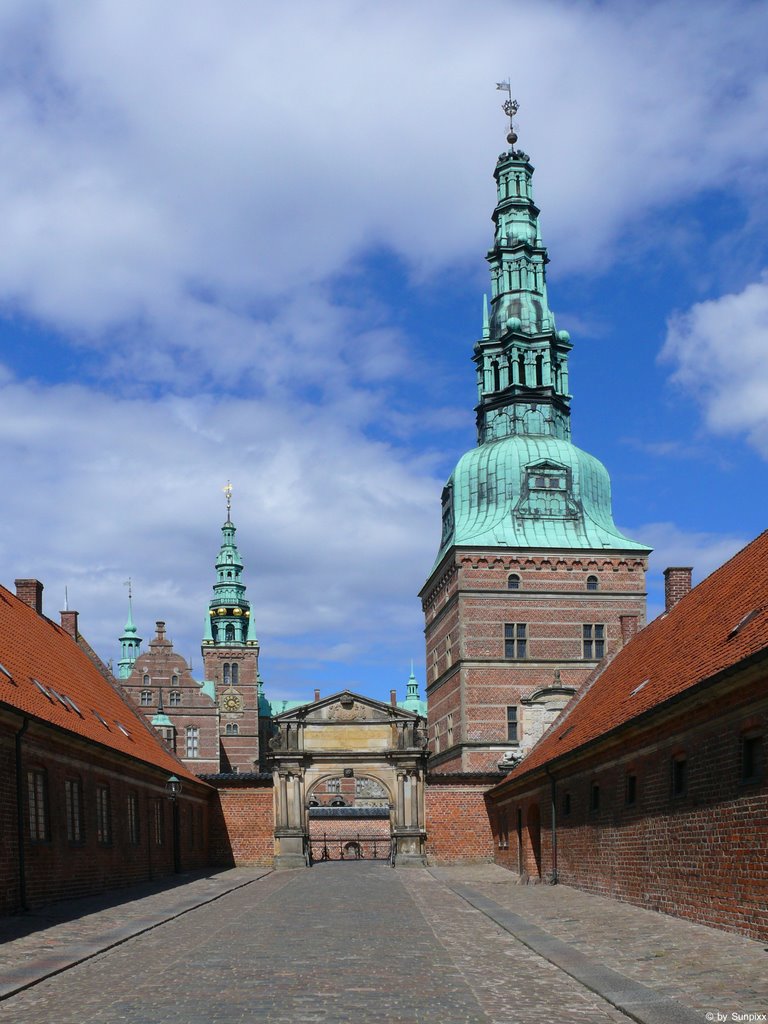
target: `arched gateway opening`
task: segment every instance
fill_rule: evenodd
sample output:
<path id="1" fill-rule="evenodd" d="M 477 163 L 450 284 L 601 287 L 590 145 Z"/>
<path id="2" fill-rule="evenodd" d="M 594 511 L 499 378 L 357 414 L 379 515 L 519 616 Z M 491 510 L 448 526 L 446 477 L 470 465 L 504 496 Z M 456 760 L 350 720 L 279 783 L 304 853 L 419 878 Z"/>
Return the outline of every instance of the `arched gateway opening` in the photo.
<path id="1" fill-rule="evenodd" d="M 309 856 L 311 864 L 337 860 L 391 861 L 393 851 L 391 810 L 393 796 L 382 781 L 374 776 L 356 773 L 348 770 L 346 775 L 332 775 L 321 778 L 310 788 L 307 801 Z"/>
<path id="2" fill-rule="evenodd" d="M 345 691 L 282 713 L 274 718 L 275 730 L 269 744 L 275 796 L 275 866 L 279 868 L 318 864 L 331 860 L 346 861 L 373 860 L 404 864 L 425 862 L 424 791 L 427 751 L 427 739 L 424 720 L 416 713 Z"/>

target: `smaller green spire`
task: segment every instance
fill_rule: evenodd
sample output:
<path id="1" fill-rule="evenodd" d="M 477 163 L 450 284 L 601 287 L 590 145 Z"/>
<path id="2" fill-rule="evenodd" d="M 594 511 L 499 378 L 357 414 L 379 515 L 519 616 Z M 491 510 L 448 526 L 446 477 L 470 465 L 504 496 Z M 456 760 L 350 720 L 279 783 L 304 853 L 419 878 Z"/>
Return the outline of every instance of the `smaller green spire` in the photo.
<path id="1" fill-rule="evenodd" d="M 232 485 L 228 482 L 225 488 L 227 518 L 221 529 L 223 539 L 215 565 L 217 576 L 204 627 L 203 647 L 258 647 L 258 641 L 255 635 L 255 626 L 251 620 L 250 602 L 245 598 L 245 585 L 241 580 L 243 565 L 235 541 L 236 528 L 231 519 Z"/>
<path id="2" fill-rule="evenodd" d="M 414 672 L 413 660 L 411 660 L 411 670 L 406 686 L 406 697 L 404 701 L 397 703 L 404 710 L 413 712 L 422 715 L 426 715 L 426 702 L 421 700 L 419 694 L 419 687 Z"/>
<path id="3" fill-rule="evenodd" d="M 118 662 L 118 678 L 125 679 L 130 676 L 134 664 L 140 653 L 142 638 L 138 636 L 136 627 L 132 617 L 132 582 L 130 577 L 125 584 L 128 588 L 128 615 L 123 634 L 118 638 L 121 645 L 121 657 Z"/>

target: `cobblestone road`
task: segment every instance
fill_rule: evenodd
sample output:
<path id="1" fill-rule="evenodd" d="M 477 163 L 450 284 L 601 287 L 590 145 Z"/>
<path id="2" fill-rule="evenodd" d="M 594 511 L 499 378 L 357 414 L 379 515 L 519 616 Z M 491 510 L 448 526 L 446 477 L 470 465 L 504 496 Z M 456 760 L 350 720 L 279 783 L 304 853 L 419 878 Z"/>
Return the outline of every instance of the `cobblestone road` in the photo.
<path id="1" fill-rule="evenodd" d="M 624 1016 L 550 964 L 535 955 L 423 870 L 394 871 L 386 866 L 354 863 L 322 865 L 308 871 L 276 873 L 174 920 L 0 1003 L 0 1019 L 18 1024 L 83 1024 L 214 1024 L 247 1021 L 268 1024 L 501 1024 L 549 1021 L 578 1024 L 627 1021 Z"/>

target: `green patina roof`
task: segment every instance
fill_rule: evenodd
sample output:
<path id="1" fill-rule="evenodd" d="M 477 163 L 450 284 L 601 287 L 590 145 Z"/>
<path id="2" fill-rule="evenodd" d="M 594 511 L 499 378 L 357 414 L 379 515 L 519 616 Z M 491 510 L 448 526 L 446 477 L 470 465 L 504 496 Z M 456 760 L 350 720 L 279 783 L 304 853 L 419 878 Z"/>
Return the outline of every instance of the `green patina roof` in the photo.
<path id="1" fill-rule="evenodd" d="M 453 545 L 492 548 L 612 550 L 648 553 L 650 548 L 621 534 L 613 520 L 609 474 L 600 461 L 571 444 L 568 356 L 572 347 L 567 331 L 558 331 L 548 301 L 546 282 L 547 251 L 542 242 L 532 188 L 533 168 L 526 153 L 514 148 L 517 136 L 513 128 L 507 138 L 512 147 L 500 155 L 494 173 L 497 185 L 497 204 L 493 214 L 494 242 L 486 257 L 491 269 L 491 304 L 484 300 L 481 336 L 473 350 L 478 390 L 477 418 L 478 446 L 462 457 L 442 493 L 443 534 L 435 567 Z"/>
<path id="2" fill-rule="evenodd" d="M 445 533 L 437 562 L 452 545 L 491 547 L 605 549 L 629 550 L 648 553 L 648 547 L 623 535 L 613 522 L 609 474 L 600 461 L 568 442 L 553 437 L 517 435 L 476 447 L 462 457 L 447 484 L 444 499 L 452 508 L 453 528 Z M 546 481 L 546 487 L 537 488 L 536 481 Z"/>

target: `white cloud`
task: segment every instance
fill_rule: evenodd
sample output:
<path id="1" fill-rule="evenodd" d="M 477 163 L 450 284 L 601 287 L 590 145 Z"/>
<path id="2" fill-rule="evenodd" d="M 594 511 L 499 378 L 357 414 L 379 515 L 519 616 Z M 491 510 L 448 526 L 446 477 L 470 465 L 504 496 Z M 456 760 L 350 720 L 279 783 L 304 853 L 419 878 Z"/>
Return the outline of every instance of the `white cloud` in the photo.
<path id="1" fill-rule="evenodd" d="M 614 259 L 621 232 L 671 202 L 708 188 L 750 188 L 764 171 L 767 143 L 761 124 L 768 79 L 763 66 L 764 11 L 760 5 L 584 5 L 489 1 L 481 9 L 460 4 L 297 0 L 287 8 L 268 3 L 138 0 L 128 6 L 92 0 L 76 4 L 25 2 L 4 5 L 0 110 L 4 123 L 0 210 L 5 236 L 0 258 L 0 298 L 87 343 L 103 344 L 105 331 L 128 325 L 143 373 L 165 374 L 163 351 L 182 352 L 201 377 L 222 370 L 209 339 L 233 336 L 255 345 L 271 320 L 262 303 L 296 305 L 299 316 L 318 289 L 372 247 L 392 248 L 418 276 L 454 264 L 477 267 L 488 237 L 493 149 L 503 147 L 504 123 L 491 82 L 508 68 L 514 43 L 514 86 L 521 91 L 520 140 L 539 166 L 538 193 L 545 210 L 545 235 L 562 270 Z M 712 110 L 727 104 L 727 113 L 712 131 Z M 317 347 L 333 343 L 325 331 Z"/>
<path id="2" fill-rule="evenodd" d="M 719 434 L 746 434 L 750 442 L 764 457 L 768 457 L 768 315 L 768 273 L 764 273 L 760 280 L 750 284 L 738 293 L 699 303 L 669 321 L 666 341 L 661 358 L 676 365 L 672 379 L 695 396 L 702 406 L 708 428 Z"/>
<path id="3" fill-rule="evenodd" d="M 180 652 L 197 657 L 224 512 L 221 489 L 228 476 L 235 485 L 234 514 L 250 597 L 262 640 L 267 680 L 296 684 L 295 672 L 284 664 L 299 659 L 312 664 L 355 656 L 362 665 L 389 660 L 404 667 L 421 649 L 421 618 L 417 595 L 438 544 L 436 513 L 440 483 L 424 473 L 423 464 L 366 437 L 331 414 L 307 408 L 293 409 L 265 400 L 119 399 L 77 386 L 35 387 L 5 378 L 0 385 L 0 462 L 3 466 L 4 517 L 0 530 L 0 559 L 6 584 L 17 576 L 38 575 L 46 585 L 46 611 L 55 619 L 67 585 L 71 606 L 80 610 L 83 631 L 105 657 L 116 653 L 116 638 L 125 620 L 126 596 L 122 583 L 130 575 L 134 580 L 134 608 L 145 639 L 155 618 L 164 618 Z M 275 652 L 282 652 L 284 665 L 276 664 Z"/>

